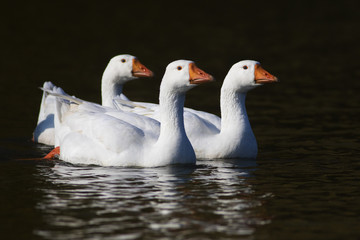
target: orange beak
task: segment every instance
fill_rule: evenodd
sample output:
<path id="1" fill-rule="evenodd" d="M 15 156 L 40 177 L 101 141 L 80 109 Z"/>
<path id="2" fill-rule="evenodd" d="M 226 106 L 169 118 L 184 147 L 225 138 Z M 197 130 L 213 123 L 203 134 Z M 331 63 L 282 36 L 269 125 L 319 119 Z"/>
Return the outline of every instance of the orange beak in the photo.
<path id="1" fill-rule="evenodd" d="M 214 81 L 214 78 L 209 74 L 205 72 L 199 68 L 193 63 L 190 63 L 189 66 L 189 72 L 190 78 L 189 80 L 190 84 L 202 84 L 202 83 Z"/>
<path id="2" fill-rule="evenodd" d="M 153 72 L 147 68 L 142 64 L 141 65 L 140 61 L 136 58 L 133 59 L 132 70 L 132 75 L 135 77 L 151 77 L 153 76 Z"/>
<path id="3" fill-rule="evenodd" d="M 256 64 L 255 67 L 255 73 L 254 71 L 255 79 L 255 83 L 259 84 L 268 83 L 278 82 L 278 78 L 274 76 L 261 67 L 261 65 L 260 64 Z"/>

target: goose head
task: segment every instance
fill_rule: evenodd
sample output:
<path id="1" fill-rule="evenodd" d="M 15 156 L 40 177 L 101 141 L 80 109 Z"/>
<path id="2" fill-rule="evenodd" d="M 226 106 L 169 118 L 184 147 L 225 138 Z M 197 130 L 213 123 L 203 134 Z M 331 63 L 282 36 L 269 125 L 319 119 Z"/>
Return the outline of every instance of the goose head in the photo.
<path id="1" fill-rule="evenodd" d="M 161 88 L 165 87 L 173 91 L 180 93 L 184 93 L 197 85 L 207 82 L 213 81 L 215 79 L 211 75 L 198 68 L 193 61 L 183 60 L 178 60 L 170 63 L 167 67 L 162 81 Z"/>
<path id="2" fill-rule="evenodd" d="M 264 84 L 278 82 L 278 78 L 274 76 L 261 67 L 260 63 L 256 61 L 248 60 L 243 60 L 233 65 L 229 71 L 227 76 L 224 82 L 229 88 L 235 89 L 239 92 L 246 92 L 256 87 Z"/>
<path id="3" fill-rule="evenodd" d="M 110 60 L 105 70 L 103 78 L 106 76 L 111 82 L 119 84 L 123 84 L 131 80 L 136 79 L 140 77 L 152 77 L 153 75 L 152 71 L 147 68 L 134 56 L 127 54 L 123 54 L 114 57 Z"/>

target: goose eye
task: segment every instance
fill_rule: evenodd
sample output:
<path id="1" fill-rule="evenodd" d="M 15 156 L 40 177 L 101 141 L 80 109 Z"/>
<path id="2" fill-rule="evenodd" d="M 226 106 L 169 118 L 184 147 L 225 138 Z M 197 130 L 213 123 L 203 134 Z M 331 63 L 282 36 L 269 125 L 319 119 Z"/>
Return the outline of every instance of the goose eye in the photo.
<path id="1" fill-rule="evenodd" d="M 243 68 L 245 70 L 249 69 L 248 68 L 248 66 L 244 65 Z"/>
<path id="2" fill-rule="evenodd" d="M 124 63 L 127 61 L 125 59 L 121 59 L 121 62 Z"/>
<path id="3" fill-rule="evenodd" d="M 177 70 L 181 71 L 179 70 L 182 70 L 182 68 L 183 67 L 179 66 L 178 65 Z"/>

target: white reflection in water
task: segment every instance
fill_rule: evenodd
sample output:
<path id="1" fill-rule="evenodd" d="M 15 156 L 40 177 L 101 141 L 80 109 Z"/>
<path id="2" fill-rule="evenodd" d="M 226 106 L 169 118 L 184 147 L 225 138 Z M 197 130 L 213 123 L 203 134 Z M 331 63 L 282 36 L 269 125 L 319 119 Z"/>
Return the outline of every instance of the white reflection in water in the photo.
<path id="1" fill-rule="evenodd" d="M 128 168 L 85 166 L 75 166 L 60 161 L 55 163 L 53 167 L 45 166 L 39 167 L 39 177 L 43 182 L 40 188 L 44 195 L 37 207 L 44 217 L 47 224 L 35 232 L 47 239 L 92 239 L 96 238 L 107 239 L 131 239 L 169 237 L 205 237 L 215 233 L 224 236 L 250 236 L 254 230 L 254 226 L 265 224 L 263 217 L 251 213 L 251 209 L 261 206 L 261 202 L 247 180 L 256 166 L 255 161 L 233 161 L 217 160 L 215 161 L 199 161 L 197 167 L 183 166 L 172 166 L 160 168 Z"/>

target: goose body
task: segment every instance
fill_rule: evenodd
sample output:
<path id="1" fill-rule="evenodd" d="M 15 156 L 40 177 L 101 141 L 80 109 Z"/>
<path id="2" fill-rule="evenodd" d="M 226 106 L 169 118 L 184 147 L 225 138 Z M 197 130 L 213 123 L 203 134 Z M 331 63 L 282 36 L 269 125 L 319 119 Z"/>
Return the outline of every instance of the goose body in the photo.
<path id="1" fill-rule="evenodd" d="M 136 57 L 126 54 L 113 57 L 109 62 L 103 74 L 101 84 L 102 106 L 114 107 L 113 102 L 116 99 L 129 101 L 129 99 L 122 93 L 123 85 L 127 82 L 140 77 L 150 77 L 154 74 L 142 64 L 139 61 Z M 33 133 L 33 138 L 35 142 L 42 143 L 48 145 L 54 145 L 55 141 L 54 128 L 55 98 L 55 97 L 47 93 L 52 92 L 67 95 L 62 89 L 57 87 L 52 82 L 45 82 L 43 86 L 44 92 L 42 98 L 37 125 Z"/>
<path id="2" fill-rule="evenodd" d="M 185 133 L 183 117 L 183 110 L 186 91 L 203 82 L 211 81 L 212 77 L 196 67 L 192 61 L 180 60 L 168 64 L 160 88 L 159 103 L 160 121 L 133 113 L 125 112 L 102 106 L 75 100 L 71 102 L 71 97 L 65 96 L 70 101 L 59 99 L 56 103 L 55 124 L 56 146 L 60 146 L 60 159 L 73 163 L 102 165 L 103 166 L 130 166 L 153 167 L 171 164 L 195 164 L 196 159 L 194 151 Z"/>
<path id="3" fill-rule="evenodd" d="M 221 90 L 221 97 L 220 101 L 221 113 L 221 118 L 213 114 L 201 111 L 185 108 L 184 113 L 184 119 L 186 132 L 196 153 L 196 157 L 202 159 L 227 158 L 256 158 L 258 150 L 257 142 L 251 127 L 247 113 L 245 103 L 247 92 L 252 89 L 266 83 L 276 82 L 278 79 L 263 69 L 257 61 L 245 60 L 237 63 L 232 66 L 224 80 Z M 159 107 L 157 104 L 141 103 L 136 103 L 132 106 L 127 105 L 117 102 L 117 107 L 126 111 L 134 112 L 148 116 L 155 119 L 159 119 Z M 144 107 L 136 107 L 140 105 Z"/>

